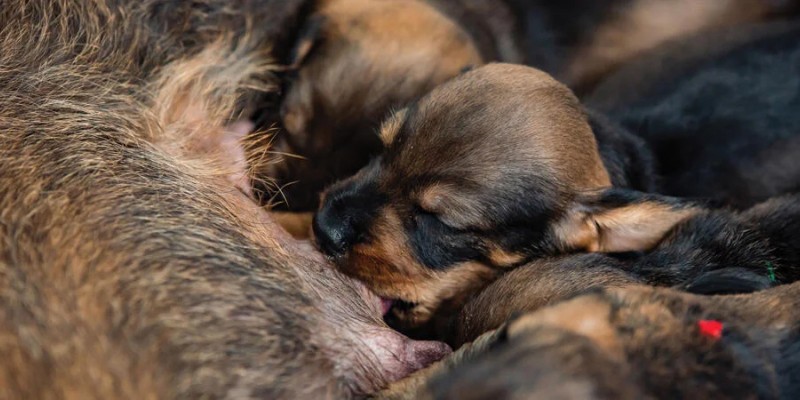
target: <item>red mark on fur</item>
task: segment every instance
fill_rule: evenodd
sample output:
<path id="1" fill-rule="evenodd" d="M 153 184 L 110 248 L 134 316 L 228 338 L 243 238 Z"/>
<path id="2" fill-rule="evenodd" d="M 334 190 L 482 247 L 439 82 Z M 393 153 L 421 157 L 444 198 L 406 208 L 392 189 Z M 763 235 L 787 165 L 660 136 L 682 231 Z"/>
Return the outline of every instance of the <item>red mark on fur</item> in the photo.
<path id="1" fill-rule="evenodd" d="M 698 323 L 698 327 L 700 331 L 701 335 L 717 340 L 720 339 L 722 335 L 723 325 L 720 321 L 714 320 L 699 320 Z"/>

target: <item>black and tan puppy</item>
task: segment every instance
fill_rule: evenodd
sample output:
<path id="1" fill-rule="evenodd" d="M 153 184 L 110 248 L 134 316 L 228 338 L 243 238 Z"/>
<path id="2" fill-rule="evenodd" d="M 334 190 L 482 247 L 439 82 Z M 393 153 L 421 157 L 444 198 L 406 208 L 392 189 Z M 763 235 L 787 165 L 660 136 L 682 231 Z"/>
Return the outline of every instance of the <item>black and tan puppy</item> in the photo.
<path id="1" fill-rule="evenodd" d="M 344 271 L 369 283 L 381 296 L 401 300 L 411 324 L 426 320 L 436 308 L 449 308 L 443 300 L 459 303 L 464 294 L 494 278 L 497 272 L 535 257 L 574 251 L 630 252 L 652 250 L 676 225 L 700 213 L 699 207 L 629 192 L 601 191 L 611 186 L 657 192 L 659 180 L 652 174 L 654 161 L 644 142 L 595 112 L 588 115 L 568 89 L 540 71 L 521 66 L 489 65 L 455 78 L 388 120 L 380 130 L 386 153 L 354 177 L 332 187 L 315 219 L 314 230 L 320 247 L 338 261 Z M 773 136 L 759 136 L 759 132 L 745 129 L 719 143 L 727 146 L 736 141 L 778 145 Z M 775 119 L 779 134 L 786 138 L 797 134 L 791 113 Z M 767 74 L 781 65 L 765 61 L 761 70 L 741 69 L 740 74 Z M 780 43 L 799 36 L 796 29 L 776 33 L 771 39 Z M 796 40 L 780 49 L 786 57 L 800 52 Z M 753 88 L 754 95 L 769 97 L 769 85 Z M 759 193 L 765 197 L 782 193 L 781 187 Z M 714 192 L 699 186 L 697 195 L 712 197 Z M 677 110 L 663 118 L 690 118 Z M 786 108 L 797 102 L 796 97 L 783 97 Z M 795 163 L 779 173 L 783 176 L 800 167 Z M 729 171 L 720 167 L 713 172 L 722 179 Z M 770 49 L 769 41 L 757 43 L 757 48 Z M 773 170 L 766 169 L 759 172 L 767 178 Z M 763 116 L 754 112 L 750 117 L 757 121 Z M 744 45 L 736 51 L 753 51 Z M 798 80 L 787 76 L 784 83 Z"/>
<path id="2" fill-rule="evenodd" d="M 499 331 L 482 340 L 489 339 L 489 345 L 483 344 L 476 350 L 469 347 L 457 362 L 444 364 L 432 372 L 433 380 L 412 379 L 399 383 L 385 393 L 385 398 L 488 399 L 522 398 L 529 399 L 617 399 L 794 398 L 800 395 L 795 375 L 800 365 L 798 295 L 800 282 L 746 295 L 728 296 L 699 296 L 672 290 L 639 286 L 594 291 L 515 319 Z"/>
<path id="3" fill-rule="evenodd" d="M 296 48 L 285 62 L 297 70 L 289 74 L 281 106 L 283 131 L 277 134 L 273 142 L 273 151 L 283 159 L 260 173 L 274 177 L 286 202 L 281 207 L 296 211 L 311 211 L 318 205 L 318 193 L 328 184 L 353 174 L 381 149 L 373 134 L 381 120 L 394 108 L 400 108 L 466 68 L 492 61 L 529 64 L 540 68 L 573 86 L 583 86 L 629 58 L 666 40 L 699 31 L 763 19 L 789 10 L 786 3 L 760 0 L 655 0 L 571 1 L 415 0 L 402 2 L 390 0 L 322 0 L 313 4 L 313 11 L 298 36 Z"/>
<path id="4" fill-rule="evenodd" d="M 274 178 L 287 202 L 280 207 L 298 211 L 310 211 L 317 207 L 319 193 L 324 187 L 338 179 L 352 175 L 380 150 L 380 142 L 374 134 L 380 123 L 393 108 L 400 108 L 466 68 L 483 63 L 483 59 L 469 34 L 455 22 L 424 1 L 350 0 L 322 0 L 315 3 L 316 8 L 300 34 L 298 43 L 288 62 L 297 69 L 289 82 L 282 100 L 280 115 L 283 131 L 275 137 L 271 147 L 278 158 L 287 153 L 292 155 L 270 166 L 263 174 Z"/>
<path id="5" fill-rule="evenodd" d="M 317 242 L 326 253 L 336 258 L 343 270 L 369 283 L 380 295 L 417 304 L 415 313 L 424 318 L 444 301 L 469 292 L 469 286 L 493 279 L 498 267 L 511 267 L 527 260 L 533 253 L 546 254 L 559 248 L 562 239 L 554 236 L 574 228 L 566 225 L 558 232 L 548 230 L 554 219 L 565 216 L 577 193 L 611 186 L 611 180 L 598 153 L 596 142 L 579 104 L 569 90 L 544 73 L 522 66 L 494 65 L 475 70 L 436 89 L 417 104 L 400 113 L 384 125 L 381 134 L 388 151 L 352 178 L 334 186 L 328 191 L 321 210 L 316 214 L 314 228 Z"/>

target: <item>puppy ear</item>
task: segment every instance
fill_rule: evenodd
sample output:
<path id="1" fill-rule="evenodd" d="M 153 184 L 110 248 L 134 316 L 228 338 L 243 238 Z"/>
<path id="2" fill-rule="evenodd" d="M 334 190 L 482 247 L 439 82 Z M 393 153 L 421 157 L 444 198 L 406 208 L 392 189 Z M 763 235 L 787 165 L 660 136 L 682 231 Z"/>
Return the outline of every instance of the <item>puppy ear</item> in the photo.
<path id="1" fill-rule="evenodd" d="M 406 119 L 408 111 L 407 108 L 403 108 L 403 109 L 393 112 L 382 124 L 379 130 L 379 136 L 385 147 L 390 147 L 403 125 Z"/>
<path id="2" fill-rule="evenodd" d="M 565 216 L 555 225 L 554 234 L 562 251 L 624 252 L 647 251 L 656 246 L 676 225 L 700 212 L 699 206 L 673 198 L 621 189 L 609 189 L 601 192 L 579 196 L 568 210 Z"/>
<path id="3" fill-rule="evenodd" d="M 298 38 L 292 51 L 289 57 L 288 64 L 290 69 L 295 69 L 302 65 L 313 49 L 320 40 L 322 36 L 322 29 L 325 19 L 323 16 L 317 15 L 309 18 L 298 35 Z"/>

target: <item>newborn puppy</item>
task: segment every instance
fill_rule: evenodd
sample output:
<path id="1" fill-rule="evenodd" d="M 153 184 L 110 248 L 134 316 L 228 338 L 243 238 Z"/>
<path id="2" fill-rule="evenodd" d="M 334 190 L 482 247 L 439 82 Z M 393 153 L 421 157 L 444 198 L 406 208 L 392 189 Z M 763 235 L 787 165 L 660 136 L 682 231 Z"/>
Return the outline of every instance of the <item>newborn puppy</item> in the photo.
<path id="1" fill-rule="evenodd" d="M 416 320 L 425 320 L 445 299 L 460 302 L 458 297 L 494 278 L 498 270 L 522 263 L 533 255 L 560 252 L 571 226 L 565 218 L 579 193 L 611 186 L 611 179 L 599 155 L 595 139 L 578 102 L 571 92 L 546 74 L 527 67 L 507 65 L 489 65 L 450 81 L 384 124 L 380 132 L 387 152 L 353 177 L 330 188 L 314 221 L 315 238 L 323 251 L 335 258 L 344 271 L 369 283 L 378 294 L 398 301 L 397 306 L 412 305 Z M 564 226 L 554 229 L 563 218 Z"/>
<path id="2" fill-rule="evenodd" d="M 766 398 L 796 398 L 800 393 L 795 373 L 800 367 L 800 350 L 798 344 L 800 282 L 747 295 L 731 296 L 698 296 L 671 290 L 640 286 L 595 291 L 517 318 L 490 337 L 495 341 L 480 354 L 464 357 L 463 362 L 446 365 L 433 372 L 430 380 L 414 379 L 395 384 L 387 398 L 481 399 L 523 398 L 527 399 L 578 398 L 622 399 L 659 398 L 715 399 Z"/>
<path id="3" fill-rule="evenodd" d="M 320 0 L 313 14 L 306 23 L 289 63 L 298 69 L 289 80 L 280 113 L 284 131 L 273 140 L 273 150 L 277 155 L 292 154 L 302 157 L 284 157 L 282 162 L 272 164 L 265 173 L 280 184 L 287 203 L 281 207 L 296 211 L 310 211 L 317 207 L 319 191 L 337 179 L 352 175 L 380 150 L 380 142 L 375 135 L 375 131 L 388 112 L 402 106 L 465 69 L 482 63 L 483 59 L 469 34 L 452 20 L 424 1 L 348 0 Z"/>
<path id="4" fill-rule="evenodd" d="M 459 308 L 465 297 L 494 280 L 498 273 L 537 257 L 580 251 L 609 252 L 639 252 L 651 250 L 677 225 L 703 213 L 704 208 L 692 203 L 648 195 L 631 190 L 603 190 L 611 186 L 644 190 L 652 188 L 655 178 L 647 173 L 653 164 L 642 141 L 595 114 L 586 115 L 571 92 L 546 74 L 527 67 L 497 64 L 483 67 L 447 82 L 385 123 L 380 132 L 386 152 L 352 178 L 331 187 L 314 219 L 314 231 L 318 246 L 335 260 L 344 272 L 362 280 L 380 295 L 395 301 L 393 314 L 403 321 L 396 325 L 415 328 L 428 321 L 434 313 L 447 314 Z"/>
<path id="5" fill-rule="evenodd" d="M 413 0 L 402 2 L 383 0 L 322 0 L 317 2 L 301 30 L 295 48 L 287 62 L 293 69 L 287 80 L 280 113 L 284 130 L 276 135 L 272 143 L 274 154 L 281 158 L 259 173 L 274 178 L 285 201 L 279 208 L 295 211 L 310 211 L 317 207 L 319 193 L 328 184 L 353 174 L 381 149 L 373 133 L 389 112 L 419 98 L 437 85 L 459 74 L 462 70 L 491 61 L 528 64 L 541 68 L 577 88 L 598 79 L 607 71 L 642 51 L 667 40 L 697 31 L 762 19 L 785 11 L 784 4 L 759 0 L 620 0 L 599 2 L 576 0 L 553 2 L 549 0 Z"/>

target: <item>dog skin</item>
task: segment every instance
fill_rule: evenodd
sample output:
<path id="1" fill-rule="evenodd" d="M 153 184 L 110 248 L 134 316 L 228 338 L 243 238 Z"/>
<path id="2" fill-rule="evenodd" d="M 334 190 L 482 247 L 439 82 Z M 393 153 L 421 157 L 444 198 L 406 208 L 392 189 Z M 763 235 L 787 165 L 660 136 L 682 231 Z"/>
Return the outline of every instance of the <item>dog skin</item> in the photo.
<path id="1" fill-rule="evenodd" d="M 299 33 L 294 50 L 285 61 L 289 68 L 279 112 L 266 112 L 259 126 L 283 125 L 272 138 L 273 162 L 258 173 L 272 178 L 275 182 L 256 187 L 260 196 L 280 210 L 307 212 L 318 208 L 320 191 L 329 184 L 352 175 L 381 150 L 374 133 L 385 116 L 424 95 L 437 85 L 457 75 L 464 69 L 492 61 L 528 64 L 544 70 L 575 89 L 588 87 L 606 73 L 642 52 L 666 41 L 696 32 L 761 20 L 791 12 L 793 3 L 756 0 L 619 0 L 600 2 L 580 0 L 561 1 L 415 0 L 400 4 L 394 1 L 327 0 L 317 2 Z"/>
<path id="2" fill-rule="evenodd" d="M 379 398 L 401 399 L 405 398 L 464 399 L 517 398 L 547 399 L 556 398 L 794 398 L 799 388 L 794 377 L 800 362 L 797 345 L 799 283 L 795 283 L 745 295 L 725 296 L 700 296 L 669 289 L 638 286 L 593 291 L 514 319 L 497 331 L 482 337 L 478 348 L 468 347 L 456 354 L 461 362 L 447 363 L 395 384 Z M 716 328 L 702 328 L 710 322 L 721 324 Z"/>
<path id="3" fill-rule="evenodd" d="M 297 15 L 300 2 L 278 1 L 227 2 L 99 1 L 80 3 L 46 0 L 16 0 L 0 9 L 0 176 L 0 356 L 0 398 L 80 399 L 163 398 L 345 398 L 370 393 L 449 352 L 442 343 L 412 341 L 387 327 L 381 319 L 381 300 L 359 283 L 335 271 L 319 254 L 289 238 L 249 196 L 243 149 L 235 143 L 249 130 L 245 112 L 257 91 L 272 90 L 270 44 Z"/>
<path id="4" fill-rule="evenodd" d="M 447 314 L 458 308 L 470 292 L 480 289 L 502 272 L 534 258 L 578 251 L 607 252 L 634 252 L 651 250 L 677 225 L 701 213 L 704 208 L 684 202 L 663 201 L 631 191 L 602 191 L 611 186 L 658 192 L 658 177 L 647 174 L 655 162 L 643 142 L 598 113 L 586 113 L 569 90 L 545 74 L 526 67 L 497 64 L 482 67 L 453 79 L 386 121 L 380 130 L 386 152 L 355 176 L 331 187 L 313 224 L 317 244 L 347 274 L 364 281 L 381 296 L 396 300 L 394 326 L 417 328 L 437 313 Z M 718 177 L 727 171 L 717 170 Z"/>

